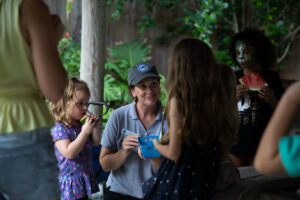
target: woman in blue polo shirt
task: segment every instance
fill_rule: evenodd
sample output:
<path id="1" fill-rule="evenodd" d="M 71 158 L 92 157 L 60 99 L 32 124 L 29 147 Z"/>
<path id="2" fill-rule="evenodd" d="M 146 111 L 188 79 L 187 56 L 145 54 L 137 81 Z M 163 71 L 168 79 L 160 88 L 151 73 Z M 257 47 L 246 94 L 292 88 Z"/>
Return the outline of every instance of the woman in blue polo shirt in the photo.
<path id="1" fill-rule="evenodd" d="M 105 171 L 111 171 L 106 184 L 107 187 L 104 194 L 104 200 L 110 200 L 143 199 L 142 187 L 142 182 L 153 176 L 155 172 L 155 169 L 151 162 L 155 162 L 155 160 L 145 160 L 140 158 L 138 154 L 138 136 L 152 136 L 159 135 L 163 123 L 167 130 L 167 122 L 162 123 L 162 106 L 159 100 L 160 92 L 160 78 L 155 65 L 148 63 L 142 63 L 131 67 L 128 76 L 128 81 L 129 89 L 133 97 L 133 102 L 127 105 L 121 107 L 112 112 L 106 125 L 101 143 L 102 147 L 99 160 L 102 167 Z"/>

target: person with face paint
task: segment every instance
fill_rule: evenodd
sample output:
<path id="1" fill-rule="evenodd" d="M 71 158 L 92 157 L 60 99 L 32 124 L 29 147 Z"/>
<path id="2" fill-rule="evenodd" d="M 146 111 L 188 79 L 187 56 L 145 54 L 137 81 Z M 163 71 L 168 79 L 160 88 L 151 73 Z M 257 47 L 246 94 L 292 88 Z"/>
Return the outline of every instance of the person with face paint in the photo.
<path id="1" fill-rule="evenodd" d="M 249 28 L 234 35 L 231 41 L 230 47 L 230 51 L 233 61 L 240 69 L 236 71 L 237 84 L 236 89 L 236 98 L 238 106 L 240 121 L 240 127 L 238 133 L 238 139 L 237 143 L 233 145 L 230 152 L 230 156 L 232 160 L 237 167 L 252 165 L 253 159 L 262 134 L 272 114 L 274 109 L 284 90 L 278 74 L 270 69 L 274 67 L 276 63 L 276 55 L 275 48 L 271 41 L 259 30 Z M 246 85 L 240 83 L 239 79 L 248 74 L 252 74 L 253 73 L 259 73 L 269 86 L 260 87 L 259 91 L 250 91 Z"/>

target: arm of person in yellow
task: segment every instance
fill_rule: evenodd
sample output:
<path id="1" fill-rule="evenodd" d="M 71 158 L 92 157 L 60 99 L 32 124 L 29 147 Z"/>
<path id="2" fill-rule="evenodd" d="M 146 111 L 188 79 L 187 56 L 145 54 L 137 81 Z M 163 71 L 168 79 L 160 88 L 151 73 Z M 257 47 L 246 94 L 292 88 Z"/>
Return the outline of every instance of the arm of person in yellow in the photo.
<path id="1" fill-rule="evenodd" d="M 57 46 L 59 40 L 62 36 L 64 30 L 64 26 L 58 17 L 54 15 L 50 15 L 47 5 L 42 0 L 25 0 L 20 7 L 20 25 L 24 39 L 28 44 L 31 50 L 33 60 L 33 64 L 37 79 L 37 82 L 42 92 L 47 99 L 54 102 L 58 101 L 61 97 L 67 84 L 67 74 L 64 69 L 58 53 Z"/>

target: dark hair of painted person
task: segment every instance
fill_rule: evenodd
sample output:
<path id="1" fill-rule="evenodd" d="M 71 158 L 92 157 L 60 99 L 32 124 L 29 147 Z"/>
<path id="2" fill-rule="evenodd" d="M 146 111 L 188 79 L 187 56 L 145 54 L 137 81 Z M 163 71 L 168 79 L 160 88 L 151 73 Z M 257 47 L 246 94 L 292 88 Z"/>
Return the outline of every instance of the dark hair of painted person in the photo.
<path id="1" fill-rule="evenodd" d="M 232 37 L 230 47 L 230 52 L 232 59 L 236 66 L 239 66 L 236 60 L 236 55 L 235 50 L 237 41 L 243 41 L 253 46 L 254 48 L 255 53 L 256 57 L 255 58 L 257 63 L 261 66 L 262 70 L 272 68 L 276 65 L 276 49 L 272 42 L 271 41 L 263 32 L 253 28 L 248 28 L 243 31 L 237 33 Z"/>

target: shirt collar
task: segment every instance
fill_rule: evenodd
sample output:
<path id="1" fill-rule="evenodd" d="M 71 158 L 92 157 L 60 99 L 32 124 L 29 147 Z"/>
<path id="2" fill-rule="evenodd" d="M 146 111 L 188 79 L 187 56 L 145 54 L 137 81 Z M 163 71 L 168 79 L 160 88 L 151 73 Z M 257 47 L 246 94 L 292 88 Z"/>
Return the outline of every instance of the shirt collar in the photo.
<path id="1" fill-rule="evenodd" d="M 136 104 L 132 103 L 131 102 L 129 112 L 132 119 L 137 120 L 139 119 L 137 114 L 135 105 Z M 160 101 L 158 101 L 159 108 L 159 112 L 156 118 L 156 120 L 161 120 L 162 118 L 163 107 Z"/>

